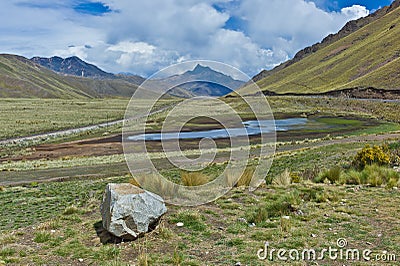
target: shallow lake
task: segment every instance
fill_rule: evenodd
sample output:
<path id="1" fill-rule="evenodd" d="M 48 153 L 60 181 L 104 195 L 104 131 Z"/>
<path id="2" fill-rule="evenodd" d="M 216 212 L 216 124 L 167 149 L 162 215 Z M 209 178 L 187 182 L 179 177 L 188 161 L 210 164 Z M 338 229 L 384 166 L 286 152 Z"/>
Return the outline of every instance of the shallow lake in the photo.
<path id="1" fill-rule="evenodd" d="M 275 124 L 272 120 L 250 120 L 242 123 L 244 126 L 240 128 L 215 129 L 207 130 L 184 132 L 153 133 L 134 135 L 127 138 L 130 141 L 142 141 L 144 140 L 153 141 L 179 139 L 198 139 L 207 138 L 216 139 L 258 135 L 262 133 L 268 133 L 273 132 L 274 128 L 277 131 L 288 131 L 309 128 L 311 129 L 316 127 L 316 121 L 305 118 L 289 118 L 287 119 L 283 119 L 275 120 Z"/>

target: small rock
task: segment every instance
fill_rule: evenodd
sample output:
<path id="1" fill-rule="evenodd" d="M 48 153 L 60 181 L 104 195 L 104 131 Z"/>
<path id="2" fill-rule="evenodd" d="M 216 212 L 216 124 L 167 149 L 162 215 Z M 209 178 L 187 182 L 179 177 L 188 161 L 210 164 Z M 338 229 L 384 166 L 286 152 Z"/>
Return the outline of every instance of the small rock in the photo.
<path id="1" fill-rule="evenodd" d="M 376 236 L 381 237 L 382 237 L 382 234 L 379 234 Z"/>
<path id="2" fill-rule="evenodd" d="M 318 236 L 315 234 L 311 234 L 311 237 L 316 238 Z"/>
<path id="3" fill-rule="evenodd" d="M 398 187 L 393 187 L 393 190 L 398 190 Z"/>
<path id="4" fill-rule="evenodd" d="M 249 223 L 249 227 L 255 227 L 256 226 L 255 223 L 251 223 L 250 225 Z"/>
<path id="5" fill-rule="evenodd" d="M 329 232 L 330 231 L 334 230 L 332 228 L 328 228 Z"/>
<path id="6" fill-rule="evenodd" d="M 282 220 L 283 219 L 289 220 L 290 218 L 290 216 L 282 216 Z"/>
<path id="7" fill-rule="evenodd" d="M 175 225 L 178 227 L 183 227 L 184 225 L 184 223 L 183 222 L 179 222 Z"/>
<path id="8" fill-rule="evenodd" d="M 242 265 L 241 262 L 238 262 L 234 265 L 237 266 L 241 266 Z"/>
<path id="9" fill-rule="evenodd" d="M 297 215 L 302 216 L 304 215 L 304 212 L 302 210 L 298 210 L 296 213 Z"/>
<path id="10" fill-rule="evenodd" d="M 81 258 L 79 258 L 78 261 L 82 263 L 84 260 Z"/>
<path id="11" fill-rule="evenodd" d="M 372 245 L 372 243 L 370 242 L 366 242 L 367 245 Z"/>
<path id="12" fill-rule="evenodd" d="M 247 220 L 244 218 L 238 218 L 237 221 L 243 223 L 247 223 Z"/>
<path id="13" fill-rule="evenodd" d="M 53 233 L 57 232 L 54 230 L 49 231 L 52 233 Z"/>

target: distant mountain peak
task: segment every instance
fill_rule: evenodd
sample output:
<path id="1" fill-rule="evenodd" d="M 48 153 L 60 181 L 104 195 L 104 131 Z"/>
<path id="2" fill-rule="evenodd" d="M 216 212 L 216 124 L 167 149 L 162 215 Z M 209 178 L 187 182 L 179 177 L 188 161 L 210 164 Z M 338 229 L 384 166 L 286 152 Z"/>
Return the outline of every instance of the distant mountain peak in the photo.
<path id="1" fill-rule="evenodd" d="M 58 56 L 54 56 L 50 58 L 34 57 L 30 59 L 35 63 L 45 67 L 51 70 L 65 75 L 69 75 L 83 77 L 87 77 L 99 79 L 112 79 L 116 78 L 114 74 L 106 72 L 102 70 L 96 66 L 88 63 L 76 56 L 72 56 L 64 59 Z"/>
<path id="2" fill-rule="evenodd" d="M 209 71 L 211 71 L 216 72 L 216 71 L 207 66 L 204 66 L 200 64 L 197 64 L 193 70 L 189 72 L 191 72 L 195 74 L 204 72 Z"/>

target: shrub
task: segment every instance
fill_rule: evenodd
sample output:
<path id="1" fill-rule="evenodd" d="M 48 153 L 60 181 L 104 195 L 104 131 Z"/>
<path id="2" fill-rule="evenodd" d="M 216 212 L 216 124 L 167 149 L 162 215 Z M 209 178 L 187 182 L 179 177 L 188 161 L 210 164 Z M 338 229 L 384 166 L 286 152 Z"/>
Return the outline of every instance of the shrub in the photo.
<path id="1" fill-rule="evenodd" d="M 353 160 L 352 164 L 356 167 L 360 169 L 363 169 L 368 165 L 376 164 L 381 165 L 388 165 L 390 162 L 390 156 L 387 151 L 385 147 L 375 145 L 371 147 L 370 145 L 366 145 L 362 150 L 357 153 Z"/>
<path id="2" fill-rule="evenodd" d="M 265 221 L 268 217 L 268 213 L 266 204 L 261 204 L 249 210 L 246 214 L 246 218 L 248 222 L 257 224 Z"/>
<path id="3" fill-rule="evenodd" d="M 343 174 L 340 183 L 345 184 L 354 185 L 358 185 L 362 183 L 361 178 L 361 173 L 353 169 L 352 169 L 347 172 Z"/>
<path id="4" fill-rule="evenodd" d="M 291 183 L 300 183 L 302 179 L 298 173 L 292 172 L 290 173 Z"/>
<path id="5" fill-rule="evenodd" d="M 290 193 L 280 197 L 276 200 L 271 202 L 263 203 L 256 206 L 247 211 L 246 216 L 247 221 L 251 223 L 256 223 L 256 224 L 260 223 L 265 222 L 267 218 L 274 218 L 290 214 L 294 209 L 291 203 L 297 204 L 301 200 L 298 193 Z"/>
<path id="6" fill-rule="evenodd" d="M 363 170 L 359 171 L 352 169 L 349 170 L 342 175 L 341 174 L 340 183 L 345 184 L 355 185 L 362 184 L 368 184 L 371 186 L 378 187 L 384 184 L 389 188 L 396 186 L 400 180 L 400 174 L 392 169 L 385 166 L 380 166 L 376 164 L 366 165 Z"/>
<path id="7" fill-rule="evenodd" d="M 200 172 L 194 172 L 182 171 L 181 174 L 181 179 L 182 183 L 186 186 L 199 186 L 208 183 L 209 179 L 209 178 L 207 175 L 203 174 Z"/>
<path id="8" fill-rule="evenodd" d="M 335 166 L 319 174 L 317 178 L 316 177 L 315 182 L 319 183 L 324 182 L 327 180 L 331 183 L 335 183 L 339 181 L 341 174 L 342 170 L 339 166 Z"/>
<path id="9" fill-rule="evenodd" d="M 400 141 L 396 142 L 394 142 L 390 144 L 387 146 L 390 152 L 390 159 L 391 165 L 396 166 L 396 165 L 399 166 L 400 164 Z"/>
<path id="10" fill-rule="evenodd" d="M 318 166 L 314 165 L 314 167 L 312 168 L 308 168 L 303 171 L 302 170 L 301 176 L 303 180 L 313 180 L 320 174 L 320 170 Z"/>
<path id="11" fill-rule="evenodd" d="M 395 171 L 392 169 L 386 167 L 375 165 L 370 165 L 365 167 L 365 169 L 361 172 L 362 178 L 363 183 L 368 184 L 372 186 L 380 186 L 386 183 L 389 187 L 390 186 L 400 179 L 400 174 Z"/>

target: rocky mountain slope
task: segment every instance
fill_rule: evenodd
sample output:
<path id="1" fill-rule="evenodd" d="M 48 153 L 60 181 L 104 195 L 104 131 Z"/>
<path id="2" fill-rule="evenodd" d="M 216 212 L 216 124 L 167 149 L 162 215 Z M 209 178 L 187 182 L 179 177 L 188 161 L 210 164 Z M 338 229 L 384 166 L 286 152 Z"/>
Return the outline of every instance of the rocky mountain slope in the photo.
<path id="1" fill-rule="evenodd" d="M 323 41 L 299 51 L 294 58 L 269 71 L 263 71 L 253 78 L 265 93 L 319 93 L 342 89 L 357 88 L 400 89 L 400 0 L 396 0 L 389 6 L 385 7 L 366 17 L 358 20 L 348 22 L 338 33 L 327 36 Z M 251 93 L 248 88 L 242 88 L 243 92 Z"/>
<path id="2" fill-rule="evenodd" d="M 136 89 L 138 85 L 121 79 L 107 79 L 107 80 L 60 75 L 42 66 L 37 64 L 26 58 L 21 56 L 5 54 L 0 54 L 0 97 L 42 98 L 78 98 L 87 97 L 92 98 L 114 96 L 130 97 Z"/>
<path id="3" fill-rule="evenodd" d="M 76 56 L 70 57 L 64 59 L 60 57 L 55 56 L 50 58 L 39 57 L 35 57 L 31 58 L 31 61 L 59 73 L 63 74 L 76 76 L 83 77 L 97 78 L 102 79 L 110 79 L 115 78 L 113 74 L 105 72 L 96 66 L 85 62 Z"/>

